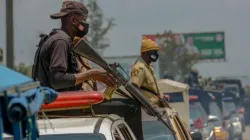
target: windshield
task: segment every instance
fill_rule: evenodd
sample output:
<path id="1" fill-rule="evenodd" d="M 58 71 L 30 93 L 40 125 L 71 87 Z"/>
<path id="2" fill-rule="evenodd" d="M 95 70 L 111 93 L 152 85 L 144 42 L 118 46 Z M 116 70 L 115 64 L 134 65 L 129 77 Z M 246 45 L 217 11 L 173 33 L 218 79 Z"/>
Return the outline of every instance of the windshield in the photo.
<path id="1" fill-rule="evenodd" d="M 227 100 L 223 102 L 223 109 L 225 113 L 227 113 L 236 109 L 236 106 L 232 100 Z"/>
<path id="2" fill-rule="evenodd" d="M 106 140 L 104 135 L 100 134 L 56 134 L 54 135 L 41 135 L 39 138 L 39 140 Z M 4 140 L 11 140 L 14 138 L 4 138 Z"/>
<path id="3" fill-rule="evenodd" d="M 209 107 L 210 115 L 217 116 L 221 118 L 222 116 L 222 114 L 217 104 L 215 103 L 217 102 L 212 101 L 214 102 L 210 102 Z"/>
<path id="4" fill-rule="evenodd" d="M 189 108 L 190 114 L 190 118 L 193 122 L 197 120 L 197 119 L 201 117 L 203 120 L 204 121 L 206 122 L 207 121 L 207 117 L 206 113 L 199 102 L 190 102 Z"/>
<path id="5" fill-rule="evenodd" d="M 144 140 L 175 140 L 174 134 L 161 122 L 159 121 L 142 121 L 143 131 Z"/>
<path id="6" fill-rule="evenodd" d="M 2 88 L 11 86 L 20 84 L 28 82 L 30 82 L 33 80 L 27 76 L 24 75 L 20 73 L 10 69 L 4 66 L 0 65 L 0 78 L 1 76 L 0 83 L 0 89 Z"/>
<path id="7" fill-rule="evenodd" d="M 236 87 L 226 87 L 226 90 L 235 91 L 235 92 L 239 92 L 238 88 Z"/>

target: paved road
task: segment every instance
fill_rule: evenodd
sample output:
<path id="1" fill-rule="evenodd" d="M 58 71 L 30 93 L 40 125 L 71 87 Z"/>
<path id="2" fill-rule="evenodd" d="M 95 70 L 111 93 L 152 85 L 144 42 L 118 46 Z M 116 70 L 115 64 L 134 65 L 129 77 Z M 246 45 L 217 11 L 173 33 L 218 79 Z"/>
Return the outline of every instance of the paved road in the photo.
<path id="1" fill-rule="evenodd" d="M 246 130 L 244 134 L 243 135 L 243 140 L 250 140 L 250 128 L 249 124 L 246 128 Z"/>

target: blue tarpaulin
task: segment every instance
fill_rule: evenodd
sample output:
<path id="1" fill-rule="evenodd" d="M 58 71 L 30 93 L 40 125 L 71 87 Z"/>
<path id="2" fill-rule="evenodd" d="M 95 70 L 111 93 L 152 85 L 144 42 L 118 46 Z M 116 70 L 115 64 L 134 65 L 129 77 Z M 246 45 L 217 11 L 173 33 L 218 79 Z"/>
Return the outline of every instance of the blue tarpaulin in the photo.
<path id="1" fill-rule="evenodd" d="M 19 85 L 20 84 L 29 82 L 34 81 L 31 78 L 20 73 L 6 67 L 2 65 L 0 65 L 0 88 L 3 88 L 15 85 Z"/>

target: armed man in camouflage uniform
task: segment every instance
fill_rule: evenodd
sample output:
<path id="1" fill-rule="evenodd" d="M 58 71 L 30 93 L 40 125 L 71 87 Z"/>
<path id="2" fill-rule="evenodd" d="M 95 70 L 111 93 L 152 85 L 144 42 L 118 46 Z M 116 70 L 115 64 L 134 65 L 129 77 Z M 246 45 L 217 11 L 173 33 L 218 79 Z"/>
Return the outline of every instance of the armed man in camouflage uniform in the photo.
<path id="1" fill-rule="evenodd" d="M 157 44 L 149 38 L 143 37 L 142 43 L 141 46 L 141 57 L 138 59 L 133 67 L 131 74 L 131 80 L 133 84 L 134 85 L 139 89 L 146 98 L 150 100 L 153 105 L 159 105 L 159 98 L 160 94 L 156 78 L 154 73 L 154 69 L 152 63 L 152 62 L 156 62 L 159 56 L 158 52 L 159 50 L 159 48 Z"/>

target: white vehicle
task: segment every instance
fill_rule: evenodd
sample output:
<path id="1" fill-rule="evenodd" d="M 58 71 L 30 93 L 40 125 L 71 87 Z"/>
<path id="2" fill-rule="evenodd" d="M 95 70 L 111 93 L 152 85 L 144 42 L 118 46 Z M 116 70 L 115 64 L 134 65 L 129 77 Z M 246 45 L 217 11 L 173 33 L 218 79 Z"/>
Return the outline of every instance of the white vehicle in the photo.
<path id="1" fill-rule="evenodd" d="M 188 94 L 189 86 L 186 84 L 171 80 L 167 79 L 162 79 L 158 81 L 159 89 L 161 94 L 164 95 L 166 95 L 171 98 L 170 99 L 169 101 L 172 108 L 174 108 L 179 114 L 187 126 L 189 123 L 189 98 Z"/>
<path id="2" fill-rule="evenodd" d="M 39 134 L 40 136 L 39 140 L 136 140 L 136 139 L 133 133 L 129 127 L 124 120 L 120 117 L 116 115 L 112 114 L 113 115 L 104 115 L 96 117 L 90 116 L 91 117 L 84 116 L 84 118 L 66 118 L 50 119 L 50 125 L 47 120 L 46 122 L 43 120 L 38 120 Z M 5 135 L 5 136 L 4 140 L 12 139 L 12 138 Z"/>

